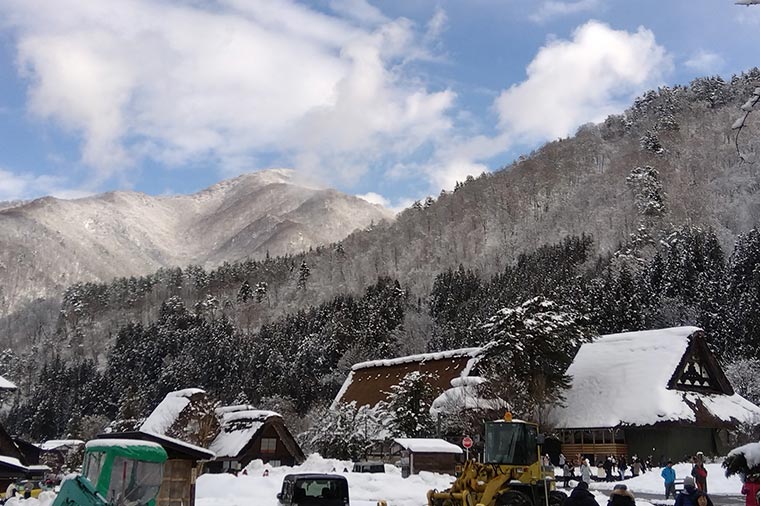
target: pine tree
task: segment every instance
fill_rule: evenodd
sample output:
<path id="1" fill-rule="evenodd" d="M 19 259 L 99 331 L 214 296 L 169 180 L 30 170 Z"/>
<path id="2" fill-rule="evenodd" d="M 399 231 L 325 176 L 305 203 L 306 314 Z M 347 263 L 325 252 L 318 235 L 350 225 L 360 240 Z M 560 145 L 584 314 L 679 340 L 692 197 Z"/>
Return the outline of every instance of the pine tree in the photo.
<path id="1" fill-rule="evenodd" d="M 419 438 L 432 437 L 435 432 L 435 423 L 430 412 L 431 405 L 435 398 L 435 393 L 431 385 L 436 376 L 418 371 L 413 371 L 406 374 L 404 378 L 397 385 L 393 385 L 388 393 L 387 406 L 387 411 L 389 415 L 389 426 L 393 435 L 398 437 Z"/>
<path id="2" fill-rule="evenodd" d="M 306 289 L 307 282 L 311 274 L 308 266 L 305 260 L 303 260 L 299 268 L 299 274 L 298 278 L 297 287 L 301 289 Z"/>
<path id="3" fill-rule="evenodd" d="M 563 391 L 570 386 L 570 378 L 565 373 L 580 346 L 594 334 L 586 327 L 587 321 L 572 310 L 561 307 L 552 301 L 540 296 L 527 301 L 515 308 L 506 308 L 499 311 L 484 325 L 484 330 L 492 341 L 485 346 L 480 366 L 488 382 L 491 398 L 500 398 L 507 401 L 519 416 L 542 423 L 546 407 L 562 401 Z"/>

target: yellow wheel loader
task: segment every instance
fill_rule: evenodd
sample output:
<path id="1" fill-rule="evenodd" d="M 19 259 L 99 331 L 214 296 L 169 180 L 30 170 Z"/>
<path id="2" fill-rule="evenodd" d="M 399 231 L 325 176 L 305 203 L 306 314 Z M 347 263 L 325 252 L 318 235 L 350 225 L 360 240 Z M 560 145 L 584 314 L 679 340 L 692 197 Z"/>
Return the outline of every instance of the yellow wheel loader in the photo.
<path id="1" fill-rule="evenodd" d="M 485 451 L 483 464 L 472 460 L 466 462 L 459 476 L 449 489 L 444 491 L 430 490 L 427 495 L 429 506 L 561 506 L 567 495 L 555 489 L 554 471 L 553 467 L 543 468 L 541 464 L 541 447 L 542 437 L 539 437 L 537 425 L 513 419 L 508 412 L 503 421 L 486 422 L 485 431 Z"/>

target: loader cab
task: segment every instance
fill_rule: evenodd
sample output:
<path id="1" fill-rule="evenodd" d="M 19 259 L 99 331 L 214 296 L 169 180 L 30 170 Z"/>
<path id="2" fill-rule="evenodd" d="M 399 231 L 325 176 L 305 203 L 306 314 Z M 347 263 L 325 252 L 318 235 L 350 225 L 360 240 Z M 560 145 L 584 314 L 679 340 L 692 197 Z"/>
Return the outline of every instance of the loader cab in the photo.
<path id="1" fill-rule="evenodd" d="M 490 464 L 524 466 L 529 466 L 539 461 L 539 437 L 537 425 L 516 420 L 514 421 L 505 421 L 485 422 L 485 451 L 484 462 Z"/>
<path id="2" fill-rule="evenodd" d="M 112 439 L 101 439 L 88 442 L 86 446 L 82 474 L 94 486 L 95 490 L 111 504 L 126 504 L 138 506 L 153 506 L 163 478 L 163 465 L 167 458 L 166 451 L 158 444 L 143 441 Z"/>

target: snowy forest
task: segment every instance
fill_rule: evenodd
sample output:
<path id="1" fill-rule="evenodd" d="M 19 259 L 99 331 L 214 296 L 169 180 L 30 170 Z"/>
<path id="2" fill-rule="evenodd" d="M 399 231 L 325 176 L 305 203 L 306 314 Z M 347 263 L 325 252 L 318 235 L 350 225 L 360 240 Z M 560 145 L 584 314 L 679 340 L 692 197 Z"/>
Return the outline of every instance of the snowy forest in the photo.
<path id="1" fill-rule="evenodd" d="M 106 282 L 83 282 L 70 286 L 60 299 L 39 299 L 0 319 L 10 351 L 3 352 L 0 374 L 20 385 L 4 421 L 9 431 L 36 440 L 65 436 L 88 438 L 111 422 L 143 418 L 171 390 L 200 386 L 221 403 L 247 403 L 282 413 L 307 442 L 329 456 L 332 445 L 320 438 L 332 424 L 367 425 L 368 413 L 326 410 L 353 364 L 361 361 L 481 345 L 488 351 L 483 373 L 494 381 L 506 370 L 518 388 L 494 394 L 506 399 L 519 417 L 528 415 L 533 401 L 560 402 L 566 369 L 580 344 L 596 335 L 688 324 L 702 327 L 740 394 L 759 403 L 760 389 L 750 373 L 760 365 L 760 242 L 757 162 L 751 161 L 760 143 L 752 117 L 740 143 L 729 134 L 733 118 L 760 75 L 757 69 L 728 81 L 706 77 L 686 87 L 662 88 L 642 96 L 629 110 L 598 125 L 584 125 L 573 139 L 561 139 L 499 171 L 458 183 L 455 190 L 414 204 L 391 223 L 379 223 L 338 243 L 295 255 L 227 262 L 217 267 L 190 266 Z M 403 391 L 396 392 L 388 406 L 395 433 L 420 437 L 441 429 L 429 420 L 408 429 L 400 415 L 431 401 L 423 388 L 425 378 L 411 378 Z M 460 433 L 462 420 L 449 423 L 445 429 Z"/>

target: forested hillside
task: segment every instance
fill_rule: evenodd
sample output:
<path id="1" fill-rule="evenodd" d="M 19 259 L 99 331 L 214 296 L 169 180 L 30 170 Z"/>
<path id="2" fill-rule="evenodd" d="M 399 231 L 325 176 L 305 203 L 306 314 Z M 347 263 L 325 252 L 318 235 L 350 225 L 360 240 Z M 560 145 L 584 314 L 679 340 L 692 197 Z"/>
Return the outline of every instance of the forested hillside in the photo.
<path id="1" fill-rule="evenodd" d="M 578 317 L 589 334 L 688 324 L 704 327 L 724 362 L 758 358 L 760 314 L 760 233 L 755 227 L 760 218 L 760 164 L 753 158 L 760 143 L 757 118 L 751 118 L 736 149 L 730 128 L 740 107 L 760 80 L 758 69 L 725 83 L 719 78 L 699 79 L 687 87 L 662 88 L 639 99 L 624 115 L 609 117 L 603 124 L 583 126 L 574 138 L 555 141 L 500 171 L 474 178 L 402 212 L 392 224 L 377 224 L 342 241 L 301 254 L 232 263 L 210 270 L 197 266 L 161 270 L 150 276 L 117 279 L 109 283 L 79 283 L 67 288 L 62 301 L 41 300 L 2 320 L 10 344 L 30 346 L 30 352 L 5 357 L 3 374 L 22 385 L 7 423 L 15 430 L 39 438 L 84 430 L 60 413 L 85 414 L 97 421 L 144 416 L 168 390 L 189 386 L 204 387 L 224 402 L 246 400 L 262 407 L 286 406 L 301 417 L 330 401 L 352 362 L 415 352 L 485 344 L 494 337 L 486 324 L 504 308 L 516 308 L 538 295 Z M 102 393 L 84 407 L 77 392 L 85 388 Z"/>

